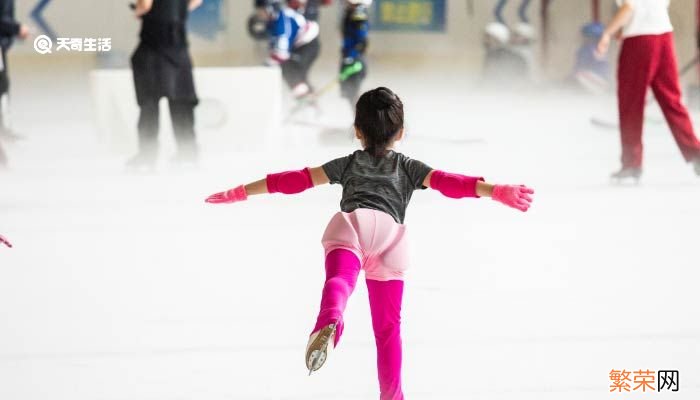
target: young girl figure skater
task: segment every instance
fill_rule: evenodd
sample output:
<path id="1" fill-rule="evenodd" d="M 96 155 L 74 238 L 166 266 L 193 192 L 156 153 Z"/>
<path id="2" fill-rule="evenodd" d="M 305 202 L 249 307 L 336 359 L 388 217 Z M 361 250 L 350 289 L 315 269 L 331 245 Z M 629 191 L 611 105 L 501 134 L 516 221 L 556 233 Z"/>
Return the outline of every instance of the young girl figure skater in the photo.
<path id="1" fill-rule="evenodd" d="M 307 345 L 306 365 L 310 372 L 317 370 L 324 364 L 329 350 L 336 347 L 343 332 L 343 315 L 348 299 L 355 287 L 360 271 L 364 269 L 370 304 L 372 322 L 377 348 L 377 365 L 381 400 L 404 400 L 401 384 L 402 347 L 400 333 L 400 316 L 404 283 L 404 273 L 408 264 L 406 233 L 404 222 L 405 211 L 414 190 L 432 188 L 451 198 L 488 197 L 521 211 L 527 211 L 532 200 L 533 190 L 524 186 L 487 184 L 482 177 L 472 177 L 435 170 L 423 163 L 392 150 L 394 143 L 402 138 L 404 123 L 403 104 L 399 97 L 387 88 L 381 87 L 362 94 L 356 105 L 355 132 L 363 148 L 348 156 L 333 160 L 319 167 L 271 174 L 264 179 L 212 195 L 205 200 L 209 203 L 231 203 L 246 200 L 249 196 L 266 193 L 294 194 L 325 183 L 342 184 L 341 210 L 332 217 L 322 238 L 325 255 L 326 277 L 322 292 L 320 310 Z"/>

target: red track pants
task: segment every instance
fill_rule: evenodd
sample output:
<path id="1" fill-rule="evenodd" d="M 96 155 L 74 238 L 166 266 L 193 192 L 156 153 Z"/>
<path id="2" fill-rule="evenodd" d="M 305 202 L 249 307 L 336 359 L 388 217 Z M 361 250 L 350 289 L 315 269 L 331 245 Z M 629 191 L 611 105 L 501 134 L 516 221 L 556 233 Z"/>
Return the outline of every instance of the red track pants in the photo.
<path id="1" fill-rule="evenodd" d="M 700 142 L 694 133 L 687 109 L 682 103 L 677 64 L 674 46 L 673 33 L 669 32 L 661 35 L 646 35 L 627 38 L 623 41 L 618 68 L 618 100 L 622 149 L 622 167 L 641 167 L 643 155 L 642 134 L 646 92 L 650 86 L 662 110 L 673 135 L 686 161 L 691 161 L 700 157 Z"/>

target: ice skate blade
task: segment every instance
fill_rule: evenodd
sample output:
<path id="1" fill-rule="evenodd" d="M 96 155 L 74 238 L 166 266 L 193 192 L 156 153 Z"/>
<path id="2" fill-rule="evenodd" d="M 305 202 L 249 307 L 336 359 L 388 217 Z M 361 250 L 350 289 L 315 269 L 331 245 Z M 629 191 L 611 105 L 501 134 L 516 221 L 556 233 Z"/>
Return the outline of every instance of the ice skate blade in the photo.
<path id="1" fill-rule="evenodd" d="M 611 177 L 611 184 L 615 186 L 640 186 L 640 182 L 641 178 L 639 177 Z"/>
<path id="2" fill-rule="evenodd" d="M 309 371 L 309 377 L 314 372 L 320 369 L 325 364 L 328 354 L 328 346 L 334 338 L 336 332 L 337 322 L 336 322 L 321 329 L 316 337 L 312 340 L 307 349 L 306 364 Z"/>
<path id="3" fill-rule="evenodd" d="M 311 353 L 310 359 L 311 367 L 309 370 L 309 377 L 315 371 L 321 368 L 325 362 L 327 357 L 327 352 L 325 351 L 316 350 Z"/>

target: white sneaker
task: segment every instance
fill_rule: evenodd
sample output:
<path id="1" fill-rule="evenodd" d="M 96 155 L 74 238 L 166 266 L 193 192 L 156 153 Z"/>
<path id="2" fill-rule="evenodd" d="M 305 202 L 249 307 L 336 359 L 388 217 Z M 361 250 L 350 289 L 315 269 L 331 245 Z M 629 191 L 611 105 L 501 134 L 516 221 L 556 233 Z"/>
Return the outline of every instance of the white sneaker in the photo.
<path id="1" fill-rule="evenodd" d="M 337 324 L 337 322 L 326 326 L 311 335 L 308 342 L 306 350 L 306 365 L 309 370 L 309 375 L 323 366 L 326 361 L 331 350 L 333 349 Z"/>

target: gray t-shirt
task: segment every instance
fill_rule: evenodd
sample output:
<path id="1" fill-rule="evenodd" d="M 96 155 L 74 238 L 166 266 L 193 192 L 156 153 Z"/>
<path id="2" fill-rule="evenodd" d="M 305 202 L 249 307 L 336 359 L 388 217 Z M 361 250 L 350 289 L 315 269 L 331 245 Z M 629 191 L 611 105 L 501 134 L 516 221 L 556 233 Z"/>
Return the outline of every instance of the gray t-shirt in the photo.
<path id="1" fill-rule="evenodd" d="M 340 183 L 344 189 L 340 205 L 343 212 L 351 212 L 359 208 L 366 208 L 384 212 L 392 216 L 396 222 L 403 223 L 405 216 L 405 212 L 414 190 L 425 189 L 422 182 L 432 169 L 423 163 L 391 150 L 381 157 L 376 157 L 363 150 L 358 150 L 351 155 L 333 160 L 321 166 L 332 184 Z"/>

